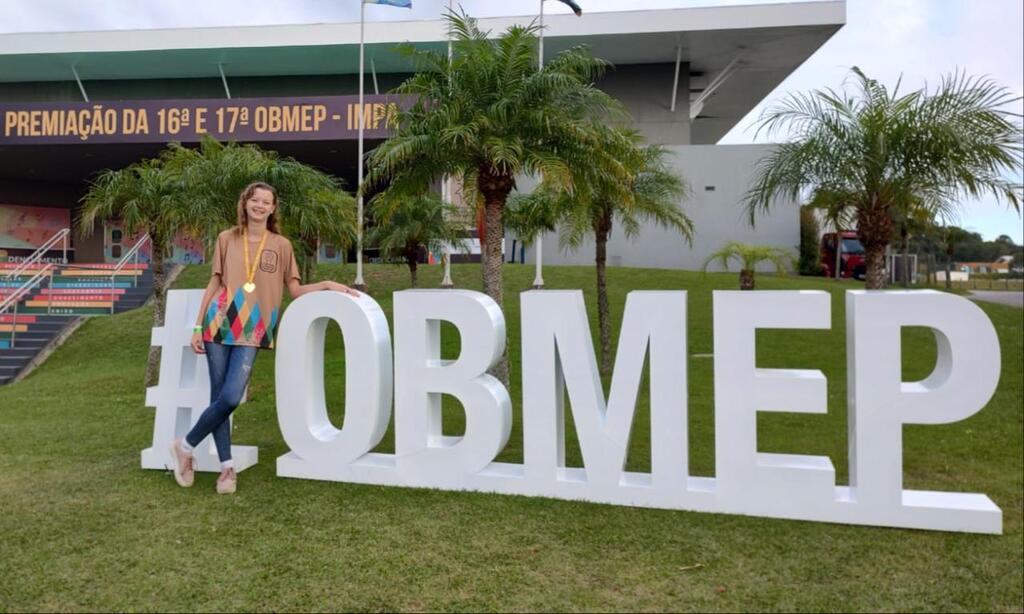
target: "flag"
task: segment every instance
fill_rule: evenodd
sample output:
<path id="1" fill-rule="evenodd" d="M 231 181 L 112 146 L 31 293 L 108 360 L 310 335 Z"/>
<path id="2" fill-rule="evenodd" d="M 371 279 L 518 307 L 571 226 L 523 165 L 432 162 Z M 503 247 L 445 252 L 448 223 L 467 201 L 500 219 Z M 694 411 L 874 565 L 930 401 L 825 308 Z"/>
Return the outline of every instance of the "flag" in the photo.
<path id="1" fill-rule="evenodd" d="M 404 8 L 412 8 L 412 0 L 363 0 L 363 4 L 371 4 L 386 5 Z"/>
<path id="2" fill-rule="evenodd" d="M 582 16 L 582 9 L 577 3 L 572 0 L 557 0 L 571 8 L 577 17 Z"/>

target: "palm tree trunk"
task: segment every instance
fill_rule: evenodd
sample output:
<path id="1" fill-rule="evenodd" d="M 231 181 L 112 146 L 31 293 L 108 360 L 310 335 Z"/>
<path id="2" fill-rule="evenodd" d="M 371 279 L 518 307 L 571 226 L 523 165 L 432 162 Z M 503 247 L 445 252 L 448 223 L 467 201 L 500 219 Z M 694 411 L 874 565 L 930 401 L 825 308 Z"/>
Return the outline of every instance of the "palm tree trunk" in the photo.
<path id="1" fill-rule="evenodd" d="M 951 281 L 951 277 L 953 257 L 953 252 L 952 248 L 947 248 L 947 257 L 945 265 L 946 276 L 945 279 L 945 289 L 949 290 L 952 288 Z"/>
<path id="2" fill-rule="evenodd" d="M 316 237 L 305 237 L 300 240 L 306 245 L 304 250 L 305 256 L 302 267 L 302 277 L 304 283 L 312 283 L 313 281 L 316 262 L 318 255 L 318 247 Z"/>
<path id="3" fill-rule="evenodd" d="M 755 273 L 753 269 L 742 269 L 739 274 L 740 286 L 740 290 L 755 290 Z"/>
<path id="4" fill-rule="evenodd" d="M 930 288 L 934 283 L 934 255 L 930 247 L 927 253 L 926 251 L 926 283 Z"/>
<path id="5" fill-rule="evenodd" d="M 901 230 L 902 240 L 902 262 L 903 284 L 904 288 L 909 288 L 911 284 L 911 268 L 909 258 L 910 249 L 909 238 L 909 234 L 905 228 Z"/>
<path id="6" fill-rule="evenodd" d="M 311 283 L 313 279 L 314 273 L 314 268 L 312 260 L 310 258 L 306 258 L 301 268 L 302 270 L 302 277 L 303 283 Z"/>
<path id="7" fill-rule="evenodd" d="M 407 252 L 406 257 L 408 267 L 410 271 L 411 285 L 412 288 L 418 288 L 418 275 L 417 277 L 418 263 L 416 254 Z"/>
<path id="8" fill-rule="evenodd" d="M 485 239 L 483 249 L 484 260 L 483 273 L 483 280 L 484 290 L 499 306 L 503 306 L 503 268 L 502 247 L 504 199 L 496 194 L 485 195 L 486 201 Z"/>
<path id="9" fill-rule="evenodd" d="M 883 289 L 885 286 L 885 245 L 872 243 L 870 246 L 865 245 L 866 275 L 866 289 Z"/>
<path id="10" fill-rule="evenodd" d="M 151 239 L 152 255 L 151 264 L 154 282 L 153 291 L 153 327 L 159 327 L 164 326 L 166 299 L 166 276 L 164 268 L 164 255 L 166 247 L 161 236 L 151 231 L 150 235 Z M 148 354 L 145 375 L 145 386 L 152 386 L 157 383 L 161 356 L 160 346 L 150 346 Z"/>
<path id="11" fill-rule="evenodd" d="M 866 271 L 866 289 L 882 289 L 885 285 L 885 261 L 886 249 L 890 239 L 893 235 L 893 222 L 886 205 L 879 200 L 877 196 L 873 196 L 870 205 L 858 211 L 858 236 L 865 249 Z"/>
<path id="12" fill-rule="evenodd" d="M 492 174 L 490 168 L 483 168 L 477 182 L 484 201 L 484 225 L 485 235 L 482 247 L 482 270 L 484 290 L 504 312 L 503 297 L 503 265 L 502 242 L 504 233 L 503 214 L 507 198 L 514 184 L 513 177 Z M 507 355 L 504 354 L 489 372 L 508 388 L 510 382 L 508 368 Z"/>
<path id="13" fill-rule="evenodd" d="M 481 270 L 484 271 L 486 270 L 487 251 L 485 247 L 485 243 L 487 234 L 486 227 L 486 208 L 477 211 L 476 216 L 477 214 L 476 226 L 481 245 Z"/>
<path id="14" fill-rule="evenodd" d="M 834 274 L 835 281 L 840 281 L 842 277 L 842 256 L 843 244 L 840 232 L 838 222 L 836 225 L 836 233 L 835 248 L 836 256 Z"/>
<path id="15" fill-rule="evenodd" d="M 610 213 L 606 212 L 595 231 L 596 250 L 595 259 L 597 278 L 597 290 L 599 323 L 601 350 L 600 371 L 603 377 L 609 375 L 611 370 L 610 312 L 608 301 L 606 277 L 606 247 L 611 220 Z"/>

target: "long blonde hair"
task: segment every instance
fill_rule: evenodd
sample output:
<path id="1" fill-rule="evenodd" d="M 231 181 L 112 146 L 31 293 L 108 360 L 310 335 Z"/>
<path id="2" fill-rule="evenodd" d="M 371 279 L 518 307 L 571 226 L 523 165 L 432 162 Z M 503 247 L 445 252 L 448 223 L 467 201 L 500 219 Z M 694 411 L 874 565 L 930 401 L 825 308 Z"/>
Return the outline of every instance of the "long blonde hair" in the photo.
<path id="1" fill-rule="evenodd" d="M 268 216 L 267 223 L 268 230 L 277 234 L 280 234 L 277 217 L 278 198 L 277 191 L 270 185 L 264 182 L 257 181 L 250 184 L 243 189 L 239 197 L 237 207 L 237 225 L 235 228 L 235 232 L 240 235 L 244 234 L 248 224 L 248 216 L 245 205 L 249 198 L 251 198 L 257 189 L 263 189 L 268 191 L 272 194 L 275 211 Z"/>

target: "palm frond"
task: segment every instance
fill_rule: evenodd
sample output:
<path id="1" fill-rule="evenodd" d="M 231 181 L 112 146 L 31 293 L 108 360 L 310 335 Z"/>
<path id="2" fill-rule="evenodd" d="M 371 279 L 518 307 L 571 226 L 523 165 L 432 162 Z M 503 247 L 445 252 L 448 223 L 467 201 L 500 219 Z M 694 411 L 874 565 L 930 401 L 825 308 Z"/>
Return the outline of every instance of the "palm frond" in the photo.
<path id="1" fill-rule="evenodd" d="M 1020 183 L 1009 179 L 1019 174 L 1024 158 L 1020 116 L 1007 109 L 1021 98 L 987 77 L 970 77 L 963 71 L 944 76 L 935 87 L 900 94 L 900 83 L 890 90 L 855 66 L 840 92 L 830 89 L 791 94 L 764 111 L 757 128 L 770 136 L 788 134 L 792 139 L 774 148 L 759 162 L 744 202 L 752 225 L 760 212 L 768 211 L 780 200 L 811 201 L 833 221 L 856 227 L 865 216 L 885 215 L 896 225 L 915 218 L 954 218 L 966 198 L 990 194 L 1019 211 L 1023 197 Z M 889 242 L 888 236 L 866 236 L 861 238 L 880 246 Z M 883 232 L 887 225 L 869 224 L 863 232 Z"/>
<path id="2" fill-rule="evenodd" d="M 786 250 L 770 246 L 753 245 L 736 242 L 728 242 L 707 257 L 702 265 L 702 269 L 705 273 L 710 265 L 716 263 L 720 264 L 725 271 L 729 270 L 729 264 L 734 260 L 738 262 L 743 270 L 756 270 L 758 264 L 762 262 L 771 262 L 780 274 L 793 268 L 794 257 Z"/>

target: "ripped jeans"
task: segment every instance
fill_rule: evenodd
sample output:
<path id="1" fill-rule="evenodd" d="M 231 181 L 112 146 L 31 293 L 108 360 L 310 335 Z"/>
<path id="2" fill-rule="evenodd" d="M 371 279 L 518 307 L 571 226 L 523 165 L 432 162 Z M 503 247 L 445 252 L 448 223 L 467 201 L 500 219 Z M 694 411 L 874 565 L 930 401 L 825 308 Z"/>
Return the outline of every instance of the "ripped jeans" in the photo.
<path id="1" fill-rule="evenodd" d="M 204 342 L 205 347 L 211 388 L 211 403 L 203 413 L 185 438 L 189 445 L 195 447 L 208 435 L 212 433 L 220 461 L 223 463 L 231 459 L 231 430 L 230 415 L 239 404 L 250 377 L 258 347 L 228 345 L 212 342 Z"/>

